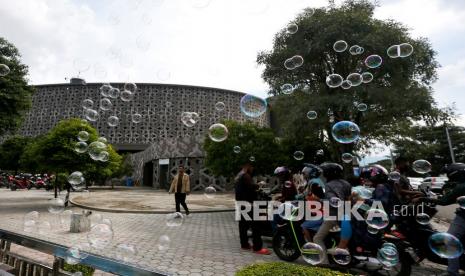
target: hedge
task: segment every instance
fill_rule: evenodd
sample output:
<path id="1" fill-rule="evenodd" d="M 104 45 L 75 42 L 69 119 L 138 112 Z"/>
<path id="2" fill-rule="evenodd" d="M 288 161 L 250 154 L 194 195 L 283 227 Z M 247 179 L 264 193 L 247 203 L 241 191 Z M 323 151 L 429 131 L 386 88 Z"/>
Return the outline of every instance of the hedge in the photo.
<path id="1" fill-rule="evenodd" d="M 311 266 L 307 266 L 281 262 L 271 262 L 269 263 L 264 263 L 254 264 L 246 267 L 237 272 L 235 276 L 267 276 L 271 275 L 276 276 L 285 276 L 289 275 L 298 276 L 348 276 L 352 275 L 336 271 L 330 270 L 330 269 Z"/>

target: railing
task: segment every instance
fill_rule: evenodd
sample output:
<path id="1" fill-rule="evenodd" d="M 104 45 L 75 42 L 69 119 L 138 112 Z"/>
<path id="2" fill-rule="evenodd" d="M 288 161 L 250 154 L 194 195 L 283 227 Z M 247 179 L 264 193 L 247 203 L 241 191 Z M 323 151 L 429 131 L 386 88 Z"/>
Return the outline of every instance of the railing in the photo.
<path id="1" fill-rule="evenodd" d="M 0 229 L 0 269 L 2 264 L 12 267 L 14 275 L 72 275 L 62 270 L 63 265 L 66 252 L 68 248 L 64 246 L 46 241 L 41 240 L 16 233 Z M 88 256 L 79 263 L 99 270 L 119 275 L 156 276 L 166 276 L 171 274 L 155 270 L 150 270 L 112 259 L 90 253 L 88 253 Z M 11 242 L 13 243 L 48 254 L 53 255 L 55 259 L 52 267 L 41 264 L 27 258 L 20 256 L 9 251 Z"/>

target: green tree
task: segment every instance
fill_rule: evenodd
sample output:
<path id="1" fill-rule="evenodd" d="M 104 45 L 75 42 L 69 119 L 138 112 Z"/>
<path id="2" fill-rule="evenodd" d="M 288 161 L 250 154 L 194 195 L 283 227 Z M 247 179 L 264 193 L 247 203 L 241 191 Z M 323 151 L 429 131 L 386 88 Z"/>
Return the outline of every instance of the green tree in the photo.
<path id="1" fill-rule="evenodd" d="M 390 20 L 384 21 L 373 18 L 375 6 L 366 0 L 351 0 L 345 2 L 339 7 L 330 6 L 326 8 L 304 10 L 293 22 L 299 26 L 296 34 L 288 34 L 284 29 L 275 35 L 273 50 L 260 52 L 256 61 L 265 67 L 262 77 L 271 87 L 270 95 L 277 96 L 270 99 L 272 114 L 280 135 L 299 142 L 303 140 L 317 148 L 322 144 L 327 144 L 332 160 L 339 161 L 342 153 L 366 149 L 376 143 L 387 143 L 394 137 L 401 134 L 416 121 L 422 120 L 429 123 L 437 119 L 439 112 L 432 96 L 431 83 L 435 81 L 438 64 L 435 59 L 435 53 L 427 39 L 414 39 L 409 36 L 408 29 L 400 23 Z M 329 88 L 326 84 L 326 77 L 334 72 L 346 78 L 350 73 L 356 72 L 361 73 L 369 71 L 375 76 L 372 82 L 344 90 L 340 88 Z M 334 123 L 344 120 L 352 121 L 360 126 L 362 139 L 356 144 L 339 144 L 332 138 L 331 129 Z M 389 46 L 402 43 L 410 43 L 415 49 L 410 57 L 392 59 L 387 57 L 386 50 Z M 362 55 L 352 55 L 347 51 L 340 53 L 333 51 L 333 44 L 339 40 L 345 40 L 349 46 L 357 44 L 365 48 Z M 304 59 L 304 65 L 293 70 L 287 70 L 284 66 L 284 61 L 295 55 L 301 55 Z M 371 69 L 364 65 L 363 60 L 374 53 L 383 57 L 383 63 L 379 68 Z M 296 88 L 291 96 L 283 94 L 280 87 L 288 82 Z M 318 112 L 318 118 L 310 120 L 305 116 L 310 109 Z M 369 111 L 361 112 L 356 107 L 356 103 L 366 103 Z"/>
<path id="2" fill-rule="evenodd" d="M 21 63 L 19 50 L 4 38 L 0 37 L 0 64 L 8 65 L 10 72 L 5 76 L 0 76 L 0 136 L 8 132 L 12 132 L 19 127 L 24 116 L 31 105 L 31 100 L 34 89 L 33 87 L 28 85 L 26 77 L 28 73 L 28 67 Z"/>
<path id="3" fill-rule="evenodd" d="M 259 127 L 251 123 L 246 123 L 242 124 L 232 121 L 226 121 L 225 124 L 229 131 L 228 138 L 222 142 L 214 142 L 207 136 L 205 140 L 204 147 L 207 156 L 205 161 L 206 167 L 210 169 L 214 175 L 231 176 L 236 174 L 244 163 L 249 162 L 251 157 L 256 158 L 253 162 L 256 172 L 260 174 L 272 174 L 275 168 L 286 163 L 288 158 L 279 142 L 275 137 L 273 131 L 269 128 L 265 128 Z M 234 150 L 235 145 L 240 147 L 240 152 L 235 154 Z"/>
<path id="4" fill-rule="evenodd" d="M 109 154 L 109 161 L 105 162 L 92 160 L 88 154 L 84 153 L 77 153 L 73 148 L 78 141 L 77 136 L 80 131 L 87 131 L 89 134 L 88 144 L 98 139 L 98 134 L 95 128 L 79 119 L 70 119 L 59 122 L 47 135 L 33 143 L 26 149 L 26 156 L 22 159 L 31 158 L 35 159 L 30 163 L 39 164 L 40 169 L 48 172 L 69 174 L 75 171 L 79 171 L 84 174 L 87 183 L 94 181 L 103 181 L 118 172 L 122 163 L 122 157 L 108 144 L 106 149 Z"/>
<path id="5" fill-rule="evenodd" d="M 418 126 L 411 128 L 411 132 L 416 134 L 408 137 L 401 137 L 396 139 L 393 144 L 395 148 L 395 154 L 406 157 L 412 161 L 420 159 L 428 160 L 432 165 L 432 174 L 435 175 L 439 174 L 441 169 L 445 164 L 449 164 L 452 162 L 446 135 L 445 128 L 443 125 L 431 126 Z M 465 128 L 458 126 L 448 126 L 451 139 L 453 145 L 455 160 L 457 162 L 465 162 Z"/>
<path id="6" fill-rule="evenodd" d="M 10 137 L 0 145 L 0 168 L 7 170 L 11 170 L 15 172 L 15 176 L 21 168 L 20 159 L 25 149 L 31 141 L 31 138 L 19 136 L 18 134 L 14 136 Z"/>

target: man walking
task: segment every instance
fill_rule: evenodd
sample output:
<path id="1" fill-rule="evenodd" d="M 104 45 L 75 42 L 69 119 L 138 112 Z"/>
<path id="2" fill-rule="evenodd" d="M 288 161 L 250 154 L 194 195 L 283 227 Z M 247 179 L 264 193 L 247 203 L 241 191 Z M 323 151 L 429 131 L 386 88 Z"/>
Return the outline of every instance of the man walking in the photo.
<path id="1" fill-rule="evenodd" d="M 178 173 L 174 178 L 171 183 L 170 190 L 169 188 L 169 193 L 174 192 L 175 196 L 176 212 L 180 212 L 180 205 L 182 205 L 186 213 L 186 215 L 189 215 L 189 211 L 187 205 L 185 201 L 186 199 L 186 195 L 190 195 L 190 180 L 189 175 L 185 174 L 184 171 L 184 167 L 183 165 L 179 165 L 178 169 Z"/>

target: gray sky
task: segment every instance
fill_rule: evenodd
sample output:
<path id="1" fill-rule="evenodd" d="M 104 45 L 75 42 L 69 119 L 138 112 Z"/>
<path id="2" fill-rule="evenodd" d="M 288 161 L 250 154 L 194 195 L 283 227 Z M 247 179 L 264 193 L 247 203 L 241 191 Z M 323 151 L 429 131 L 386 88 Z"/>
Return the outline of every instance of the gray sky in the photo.
<path id="1" fill-rule="evenodd" d="M 273 35 L 305 7 L 318 7 L 327 4 L 325 0 L 121 0 L 0 0 L 0 35 L 17 45 L 23 56 L 23 61 L 30 66 L 30 79 L 33 84 L 56 83 L 64 82 L 65 77 L 76 76 L 78 72 L 89 82 L 115 81 L 154 82 L 200 85 L 237 90 L 262 96 L 266 96 L 267 86 L 260 77 L 262 68 L 258 67 L 255 62 L 257 51 L 271 49 Z M 414 37 L 423 36 L 429 38 L 438 53 L 438 59 L 442 66 L 439 70 L 439 81 L 434 85 L 436 99 L 442 106 L 456 102 L 460 113 L 465 114 L 465 97 L 461 96 L 465 87 L 465 46 L 465 0 L 382 0 L 375 17 L 383 19 L 392 18 L 409 26 Z M 459 122 L 465 126 L 465 119 Z"/>

